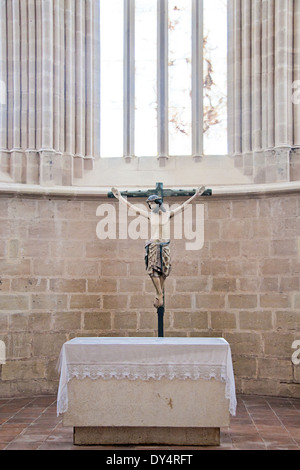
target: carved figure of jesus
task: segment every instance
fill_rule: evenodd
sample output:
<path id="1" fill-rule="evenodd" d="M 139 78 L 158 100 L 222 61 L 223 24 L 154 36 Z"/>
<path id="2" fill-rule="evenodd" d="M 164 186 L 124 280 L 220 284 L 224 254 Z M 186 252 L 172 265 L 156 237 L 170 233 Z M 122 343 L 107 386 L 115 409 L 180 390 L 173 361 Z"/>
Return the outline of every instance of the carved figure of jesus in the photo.
<path id="1" fill-rule="evenodd" d="M 157 309 L 163 305 L 164 287 L 165 280 L 169 276 L 171 267 L 170 248 L 170 226 L 169 228 L 170 219 L 180 212 L 198 196 L 201 196 L 205 191 L 205 187 L 201 186 L 196 190 L 195 194 L 180 206 L 173 210 L 168 210 L 164 207 L 163 202 L 161 197 L 157 195 L 151 195 L 147 200 L 149 211 L 140 208 L 130 203 L 127 199 L 123 197 L 118 189 L 112 187 L 112 192 L 118 200 L 136 213 L 150 220 L 151 232 L 151 238 L 145 244 L 145 257 L 146 269 L 153 283 L 156 293 L 154 305 Z"/>

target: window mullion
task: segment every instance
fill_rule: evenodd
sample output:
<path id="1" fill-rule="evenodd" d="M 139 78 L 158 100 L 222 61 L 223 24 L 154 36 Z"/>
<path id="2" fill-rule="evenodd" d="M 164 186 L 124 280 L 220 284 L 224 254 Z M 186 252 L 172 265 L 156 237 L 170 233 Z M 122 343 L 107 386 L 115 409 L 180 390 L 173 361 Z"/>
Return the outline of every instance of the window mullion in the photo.
<path id="1" fill-rule="evenodd" d="M 158 14 L 157 17 L 157 26 L 158 38 L 157 45 L 158 49 L 157 60 L 157 77 L 158 99 L 158 157 L 163 163 L 167 157 L 168 159 L 168 0 L 158 0 L 157 7 Z"/>
<path id="2" fill-rule="evenodd" d="M 129 160 L 134 156 L 134 129 L 135 107 L 135 0 L 124 0 L 124 106 L 124 129 L 123 154 L 126 159 Z"/>
<path id="3" fill-rule="evenodd" d="M 196 161 L 200 161 L 203 155 L 203 0 L 192 0 L 192 148 L 193 156 Z"/>

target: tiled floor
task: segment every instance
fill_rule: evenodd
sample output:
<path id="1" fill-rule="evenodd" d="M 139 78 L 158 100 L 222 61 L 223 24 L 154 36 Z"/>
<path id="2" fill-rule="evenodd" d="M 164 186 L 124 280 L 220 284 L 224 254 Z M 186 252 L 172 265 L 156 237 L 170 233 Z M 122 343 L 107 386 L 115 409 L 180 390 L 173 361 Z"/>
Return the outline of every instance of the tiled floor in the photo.
<path id="1" fill-rule="evenodd" d="M 226 450 L 245 450 L 264 449 L 300 450 L 300 399 L 278 398 L 251 396 L 238 396 L 238 405 L 236 417 L 232 417 L 230 427 L 221 430 L 221 445 L 213 449 Z M 72 445 L 72 428 L 62 426 L 62 418 L 56 416 L 56 396 L 46 396 L 35 398 L 0 399 L 0 450 L 79 450 L 90 449 L 90 447 L 80 447 Z M 144 449 L 168 450 L 187 449 L 176 447 L 141 447 L 126 446 L 121 449 L 139 450 Z M 109 450 L 121 448 L 113 447 L 96 446 L 91 449 Z M 195 447 L 192 449 L 212 449 L 209 447 Z"/>

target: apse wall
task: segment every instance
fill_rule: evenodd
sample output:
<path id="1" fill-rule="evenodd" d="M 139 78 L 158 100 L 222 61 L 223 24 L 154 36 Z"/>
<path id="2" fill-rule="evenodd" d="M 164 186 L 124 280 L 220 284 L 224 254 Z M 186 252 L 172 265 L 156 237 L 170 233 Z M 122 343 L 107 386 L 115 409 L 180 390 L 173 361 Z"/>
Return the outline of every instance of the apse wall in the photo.
<path id="1" fill-rule="evenodd" d="M 0 206 L 0 338 L 6 345 L 6 363 L 0 366 L 0 397 L 56 393 L 59 379 L 56 367 L 61 347 L 64 342 L 76 336 L 157 336 L 157 314 L 152 304 L 154 297 L 153 286 L 145 271 L 144 258 L 144 240 L 128 238 L 124 235 L 129 225 L 137 230 L 136 219 L 129 214 L 126 225 L 118 226 L 119 212 L 117 200 L 110 200 L 104 195 L 81 192 L 77 189 L 63 192 L 35 189 L 25 186 L 23 192 L 1 189 Z M 276 192 L 257 191 L 245 192 L 216 191 L 214 197 L 197 200 L 204 208 L 204 246 L 197 250 L 186 250 L 187 239 L 174 239 L 171 246 L 172 260 L 172 272 L 166 283 L 166 297 L 165 336 L 194 337 L 209 336 L 226 338 L 231 347 L 237 391 L 242 393 L 300 397 L 300 367 L 292 358 L 294 341 L 299 340 L 300 297 L 299 288 L 300 252 L 299 234 L 300 192 L 287 183 L 287 190 Z M 103 204 L 109 204 L 116 210 L 116 227 L 106 226 L 105 230 L 116 231 L 116 239 L 101 240 L 99 223 L 105 216 Z M 171 203 L 184 202 L 175 198 Z M 200 225 L 193 230 L 202 230 Z"/>

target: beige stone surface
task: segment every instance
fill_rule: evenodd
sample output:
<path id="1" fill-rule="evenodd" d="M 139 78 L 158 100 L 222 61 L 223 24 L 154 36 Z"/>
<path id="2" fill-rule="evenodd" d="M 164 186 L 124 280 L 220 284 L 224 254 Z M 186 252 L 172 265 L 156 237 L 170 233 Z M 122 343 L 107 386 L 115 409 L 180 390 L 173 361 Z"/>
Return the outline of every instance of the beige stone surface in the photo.
<path id="1" fill-rule="evenodd" d="M 77 336 L 157 336 L 157 314 L 152 305 L 154 289 L 144 270 L 144 240 L 98 240 L 96 230 L 99 219 L 96 214 L 97 207 L 108 199 L 91 200 L 82 198 L 45 196 L 41 193 L 30 197 L 0 197 L 0 339 L 6 343 L 7 367 L 0 373 L 0 396 L 21 395 L 24 390 L 39 393 L 56 393 L 59 377 L 55 367 L 62 343 Z M 285 394 L 299 397 L 299 367 L 291 363 L 293 341 L 298 340 L 300 331 L 299 256 L 295 249 L 299 244 L 300 197 L 298 191 L 276 195 L 274 186 L 270 194 L 232 195 L 224 193 L 204 200 L 205 225 L 205 244 L 202 250 L 195 252 L 185 250 L 185 240 L 172 240 L 172 271 L 166 285 L 166 309 L 164 323 L 166 336 L 223 336 L 231 346 L 237 391 L 247 393 Z"/>
<path id="2" fill-rule="evenodd" d="M 171 380 L 166 379 L 145 381 L 139 380 L 94 379 L 86 378 L 81 380 L 74 378 L 68 382 L 68 410 L 63 416 L 63 422 L 64 426 L 83 427 L 173 427 L 182 428 L 205 427 L 213 428 L 229 425 L 229 403 L 225 396 L 225 384 L 215 380 L 181 380 L 177 379 Z"/>

